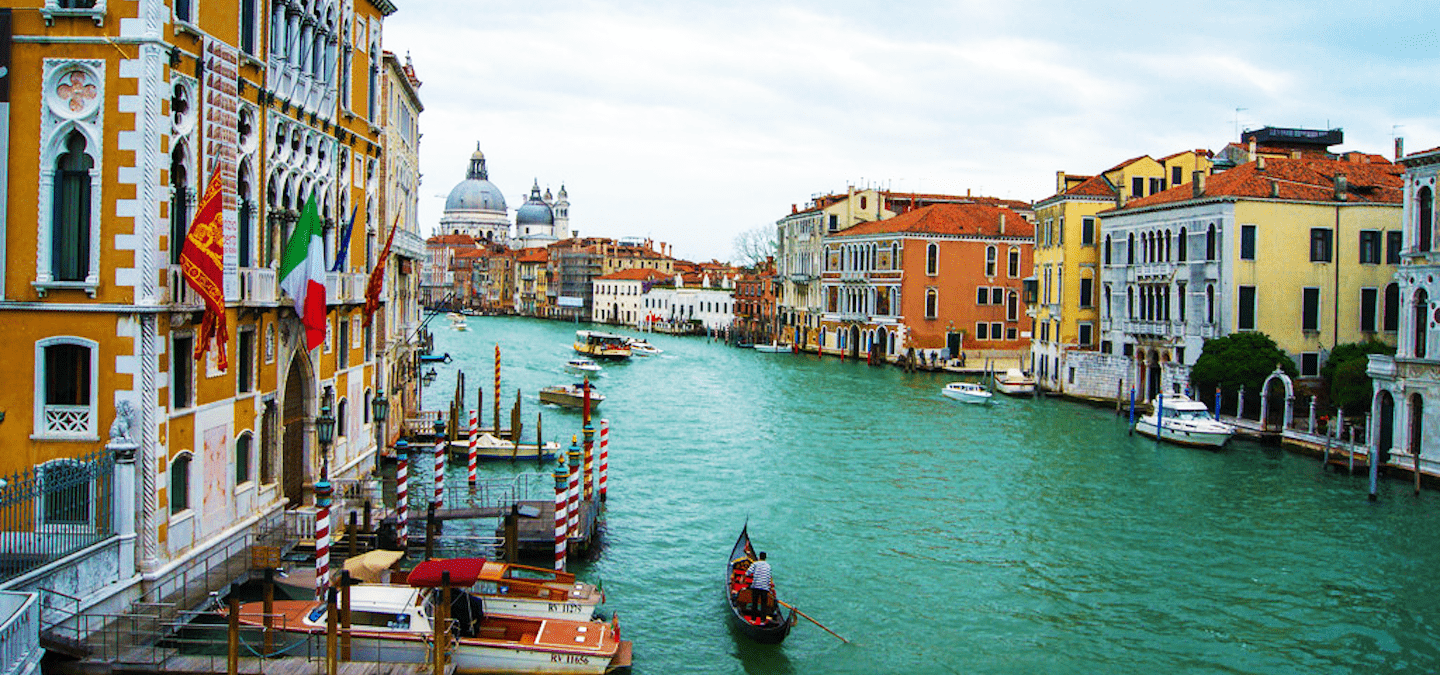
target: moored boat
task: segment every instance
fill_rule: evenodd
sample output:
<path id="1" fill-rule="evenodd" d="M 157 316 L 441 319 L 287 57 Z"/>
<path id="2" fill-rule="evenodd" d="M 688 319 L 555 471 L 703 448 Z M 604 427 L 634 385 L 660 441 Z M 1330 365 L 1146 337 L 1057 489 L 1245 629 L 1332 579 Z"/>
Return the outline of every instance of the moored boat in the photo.
<path id="1" fill-rule="evenodd" d="M 577 330 L 576 335 L 576 340 L 573 346 L 575 351 L 592 358 L 603 359 L 628 359 L 631 355 L 632 351 L 625 336 L 589 330 Z"/>
<path id="2" fill-rule="evenodd" d="M 630 667 L 631 644 L 619 638 L 618 624 L 502 615 L 486 615 L 480 598 L 452 587 L 448 615 L 452 623 L 451 663 L 460 675 L 484 673 L 568 673 L 601 675 Z M 363 584 L 350 587 L 350 635 L 352 659 L 396 663 L 428 663 L 431 649 L 433 612 L 442 594 L 436 589 Z M 324 638 L 328 605 L 311 601 L 277 601 L 273 603 L 273 628 L 281 637 L 280 652 L 306 639 Z M 239 620 L 248 626 L 265 625 L 264 603 L 242 604 Z"/>
<path id="3" fill-rule="evenodd" d="M 979 384 L 968 382 L 953 382 L 946 385 L 941 392 L 944 396 L 964 403 L 975 404 L 989 404 L 992 400 L 992 394 Z"/>
<path id="4" fill-rule="evenodd" d="M 994 375 L 995 389 L 1000 393 L 1013 396 L 1024 396 L 1033 394 L 1035 389 L 1035 379 L 1028 376 L 1018 368 L 1009 368 L 1002 374 Z"/>
<path id="5" fill-rule="evenodd" d="M 572 371 L 583 373 L 596 373 L 601 371 L 602 369 L 596 362 L 588 358 L 582 357 L 578 357 L 566 361 L 566 368 Z"/>
<path id="6" fill-rule="evenodd" d="M 484 614 L 568 620 L 593 620 L 600 605 L 605 601 L 604 592 L 592 584 L 577 581 L 574 574 L 542 568 L 477 558 L 424 560 L 398 580 L 416 588 L 431 588 L 440 586 L 442 572 L 451 572 L 452 587 L 466 587 L 468 593 L 482 600 Z"/>
<path id="7" fill-rule="evenodd" d="M 796 622 L 796 611 L 791 607 L 787 616 L 776 598 L 770 612 L 754 611 L 747 571 L 756 560 L 756 555 L 748 535 L 748 525 L 745 525 L 727 561 L 724 582 L 725 597 L 732 621 L 739 631 L 757 642 L 774 644 L 782 642 Z M 772 583 L 772 593 L 776 592 Z"/>
<path id="8" fill-rule="evenodd" d="M 791 345 L 773 342 L 768 344 L 756 344 L 752 346 L 756 351 L 764 353 L 783 353 L 792 351 Z"/>
<path id="9" fill-rule="evenodd" d="M 1214 419 L 1205 405 L 1182 394 L 1169 393 L 1161 395 L 1154 400 L 1154 410 L 1136 420 L 1135 431 L 1149 437 L 1184 445 L 1218 448 L 1224 445 L 1235 433 L 1234 427 Z"/>
<path id="10" fill-rule="evenodd" d="M 549 459 L 557 456 L 560 451 L 560 444 L 553 442 L 545 443 L 542 447 L 533 442 L 516 443 L 498 437 L 488 432 L 480 432 L 476 438 L 476 451 L 477 459 Z M 449 447 L 452 457 L 468 457 L 470 443 L 468 436 L 451 442 Z"/>
<path id="11" fill-rule="evenodd" d="M 542 388 L 539 393 L 539 398 L 542 403 L 549 403 L 566 407 L 580 408 L 584 406 L 585 394 L 585 384 L 568 384 L 551 386 Z M 589 403 L 592 408 L 596 407 L 606 399 L 590 385 L 589 390 Z"/>

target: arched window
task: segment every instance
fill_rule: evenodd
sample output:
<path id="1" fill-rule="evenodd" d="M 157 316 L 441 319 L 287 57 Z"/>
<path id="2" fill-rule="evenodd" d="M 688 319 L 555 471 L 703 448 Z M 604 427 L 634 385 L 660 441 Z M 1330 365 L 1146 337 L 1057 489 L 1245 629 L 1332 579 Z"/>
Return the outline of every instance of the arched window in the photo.
<path id="1" fill-rule="evenodd" d="M 1187 229 L 1182 226 L 1179 230 L 1177 245 L 1176 259 L 1181 262 L 1186 262 L 1188 257 L 1187 252 L 1188 247 L 1187 236 Z"/>
<path id="2" fill-rule="evenodd" d="M 364 396 L 364 405 L 362 411 L 362 423 L 368 426 L 371 422 L 372 394 L 371 390 L 366 389 Z"/>
<path id="3" fill-rule="evenodd" d="M 1126 290 L 1127 296 L 1127 318 L 1135 318 L 1135 292 L 1133 286 L 1127 286 Z"/>
<path id="4" fill-rule="evenodd" d="M 238 171 L 237 190 L 239 201 L 238 223 L 237 262 L 238 266 L 243 268 L 252 266 L 252 252 L 254 237 L 254 196 L 252 188 L 251 172 L 248 163 L 242 163 Z"/>
<path id="5" fill-rule="evenodd" d="M 1217 228 L 1213 222 L 1207 227 L 1206 238 L 1206 261 L 1212 261 L 1217 259 Z"/>
<path id="6" fill-rule="evenodd" d="M 174 515 L 190 508 L 190 473 L 192 458 L 190 451 L 184 451 L 171 461 L 169 489 L 170 514 Z"/>
<path id="7" fill-rule="evenodd" d="M 252 479 L 252 440 L 253 436 L 250 431 L 245 431 L 237 436 L 235 444 L 235 484 L 239 485 L 248 482 Z"/>
<path id="8" fill-rule="evenodd" d="M 1112 264 L 1112 236 L 1107 234 L 1105 238 L 1104 249 L 1104 263 L 1107 267 Z"/>
<path id="9" fill-rule="evenodd" d="M 1213 285 L 1207 285 L 1206 292 L 1206 322 L 1210 324 L 1215 324 L 1215 290 Z"/>
<path id="10" fill-rule="evenodd" d="M 1167 229 L 1163 234 L 1163 252 L 1162 261 L 1167 262 L 1171 262 L 1172 245 L 1171 232 Z"/>
<path id="11" fill-rule="evenodd" d="M 1020 248 L 1011 246 L 1008 251 L 1007 277 L 1011 278 L 1019 278 L 1021 257 Z"/>
<path id="12" fill-rule="evenodd" d="M 1019 294 L 1014 291 L 1010 291 L 1007 296 L 1006 307 L 1007 321 L 1018 321 L 1019 313 Z"/>
<path id="13" fill-rule="evenodd" d="M 36 438 L 54 439 L 65 438 L 93 438 L 98 436 L 97 416 L 98 384 L 98 342 L 78 337 L 53 337 L 37 341 L 35 345 L 34 422 L 33 433 Z"/>
<path id="14" fill-rule="evenodd" d="M 926 263 L 926 274 L 932 276 L 938 274 L 938 245 L 934 243 L 927 244 Z"/>
<path id="15" fill-rule="evenodd" d="M 348 405 L 348 400 L 342 397 L 337 405 L 335 416 L 335 437 L 337 440 L 346 436 Z"/>
<path id="16" fill-rule="evenodd" d="M 183 142 L 178 142 L 172 150 L 170 170 L 170 185 L 172 191 L 170 205 L 170 226 L 169 243 L 171 264 L 179 264 L 184 241 L 189 230 L 189 179 L 187 167 L 187 145 Z"/>
<path id="17" fill-rule="evenodd" d="M 1398 283 L 1391 283 L 1385 288 L 1384 299 L 1384 306 L 1383 329 L 1388 332 L 1394 332 L 1398 331 L 1400 296 Z"/>
<path id="18" fill-rule="evenodd" d="M 1427 357 L 1428 311 L 1428 294 L 1423 288 L 1416 291 L 1414 299 L 1413 341 L 1413 356 L 1419 360 Z"/>
<path id="19" fill-rule="evenodd" d="M 1104 299 L 1104 306 L 1105 318 L 1108 319 L 1112 318 L 1113 302 L 1111 287 L 1109 285 L 1105 285 L 1103 289 Z"/>
<path id="20" fill-rule="evenodd" d="M 1133 232 L 1128 235 L 1127 244 L 1127 260 L 1126 264 L 1135 264 L 1135 236 Z"/>
<path id="21" fill-rule="evenodd" d="M 935 288 L 927 289 L 925 301 L 925 314 L 926 318 L 936 318 L 938 315 L 938 293 Z"/>
<path id="22" fill-rule="evenodd" d="M 995 277 L 997 273 L 997 262 L 998 250 L 996 246 L 991 245 L 986 247 L 985 258 L 985 277 Z"/>
<path id="23" fill-rule="evenodd" d="M 1417 206 L 1416 210 L 1417 218 L 1416 224 L 1417 244 L 1417 250 L 1423 252 L 1431 251 L 1434 226 L 1433 213 L 1433 193 L 1429 185 L 1420 189 L 1416 202 Z"/>
<path id="24" fill-rule="evenodd" d="M 59 281 L 85 281 L 91 272 L 91 181 L 90 172 L 94 164 L 93 160 L 86 152 L 86 139 L 79 131 L 71 131 L 65 142 L 66 152 L 57 158 L 54 184 L 51 241 L 51 266 L 53 279 Z"/>

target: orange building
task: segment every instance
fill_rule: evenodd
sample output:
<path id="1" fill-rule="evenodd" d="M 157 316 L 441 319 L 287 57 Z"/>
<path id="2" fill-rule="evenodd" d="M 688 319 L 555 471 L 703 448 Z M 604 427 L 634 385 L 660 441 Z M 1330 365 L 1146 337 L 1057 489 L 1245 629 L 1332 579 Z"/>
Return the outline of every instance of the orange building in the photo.
<path id="1" fill-rule="evenodd" d="M 899 359 L 912 347 L 923 356 L 953 357 L 963 350 L 1019 350 L 1027 348 L 1032 331 L 1022 292 L 1022 281 L 1032 266 L 1033 226 L 1022 214 L 1005 206 L 967 203 L 931 205 L 885 220 L 859 224 L 826 239 L 823 252 L 823 302 L 820 344 L 822 352 L 858 358 Z"/>

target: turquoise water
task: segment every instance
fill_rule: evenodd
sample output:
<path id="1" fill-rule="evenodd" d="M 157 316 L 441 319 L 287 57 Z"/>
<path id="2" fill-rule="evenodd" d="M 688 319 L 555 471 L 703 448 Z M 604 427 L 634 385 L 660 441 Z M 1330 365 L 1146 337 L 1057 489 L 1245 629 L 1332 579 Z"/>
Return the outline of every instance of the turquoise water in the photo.
<path id="1" fill-rule="evenodd" d="M 704 340 L 651 335 L 666 354 L 608 366 L 595 383 L 608 398 L 599 414 L 611 421 L 610 487 L 604 548 L 596 560 L 573 567 L 586 579 L 602 579 L 625 638 L 635 641 L 635 673 L 1415 673 L 1440 671 L 1440 499 L 1430 492 L 1416 499 L 1405 481 L 1383 481 L 1378 503 L 1366 500 L 1366 478 L 1322 471 L 1317 460 L 1244 441 L 1218 452 L 1163 445 L 1128 433 L 1112 412 L 1057 399 L 1002 400 L 990 409 L 961 405 L 937 394 L 948 377 L 806 356 L 760 354 Z M 470 318 L 470 332 L 453 332 L 437 321 L 436 350 L 456 357 L 425 392 L 427 408 L 448 405 L 457 368 L 466 370 L 470 405 L 483 382 L 489 411 L 494 345 L 502 348 L 504 415 L 521 388 L 527 427 L 542 410 L 546 439 L 564 442 L 580 428 L 579 412 L 538 406 L 538 388 L 576 379 L 563 369 L 577 325 L 512 318 Z M 724 560 L 747 518 L 752 537 L 773 563 L 781 597 L 854 642 L 847 645 L 802 619 L 783 646 L 757 646 L 730 631 L 720 589 Z M 532 470 L 532 464 L 485 466 L 494 476 Z"/>

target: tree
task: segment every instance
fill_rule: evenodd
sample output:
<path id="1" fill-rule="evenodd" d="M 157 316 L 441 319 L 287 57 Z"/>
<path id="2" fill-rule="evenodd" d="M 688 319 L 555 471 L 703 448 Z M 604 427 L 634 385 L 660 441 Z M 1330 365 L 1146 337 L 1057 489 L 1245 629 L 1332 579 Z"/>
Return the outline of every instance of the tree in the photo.
<path id="1" fill-rule="evenodd" d="M 768 257 L 777 255 L 777 232 L 775 227 L 762 225 L 739 233 L 733 241 L 733 249 L 734 261 L 738 266 L 752 268 L 765 262 Z"/>
<path id="2" fill-rule="evenodd" d="M 1378 341 L 1371 340 L 1363 343 L 1349 343 L 1338 345 L 1332 350 L 1320 372 L 1325 388 L 1329 392 L 1331 405 L 1349 411 L 1353 414 L 1368 410 L 1372 394 L 1372 386 L 1368 371 L 1368 357 L 1372 354 L 1394 354 L 1395 348 Z"/>
<path id="3" fill-rule="evenodd" d="M 1287 356 L 1269 336 L 1258 332 L 1243 332 L 1205 341 L 1202 351 L 1191 371 L 1191 380 L 1197 391 L 1211 393 L 1219 386 L 1229 395 L 1243 386 L 1252 402 L 1256 400 L 1267 377 L 1279 366 L 1286 374 L 1293 376 L 1298 373 L 1293 360 Z M 1233 397 L 1227 396 L 1226 405 L 1233 405 Z"/>

